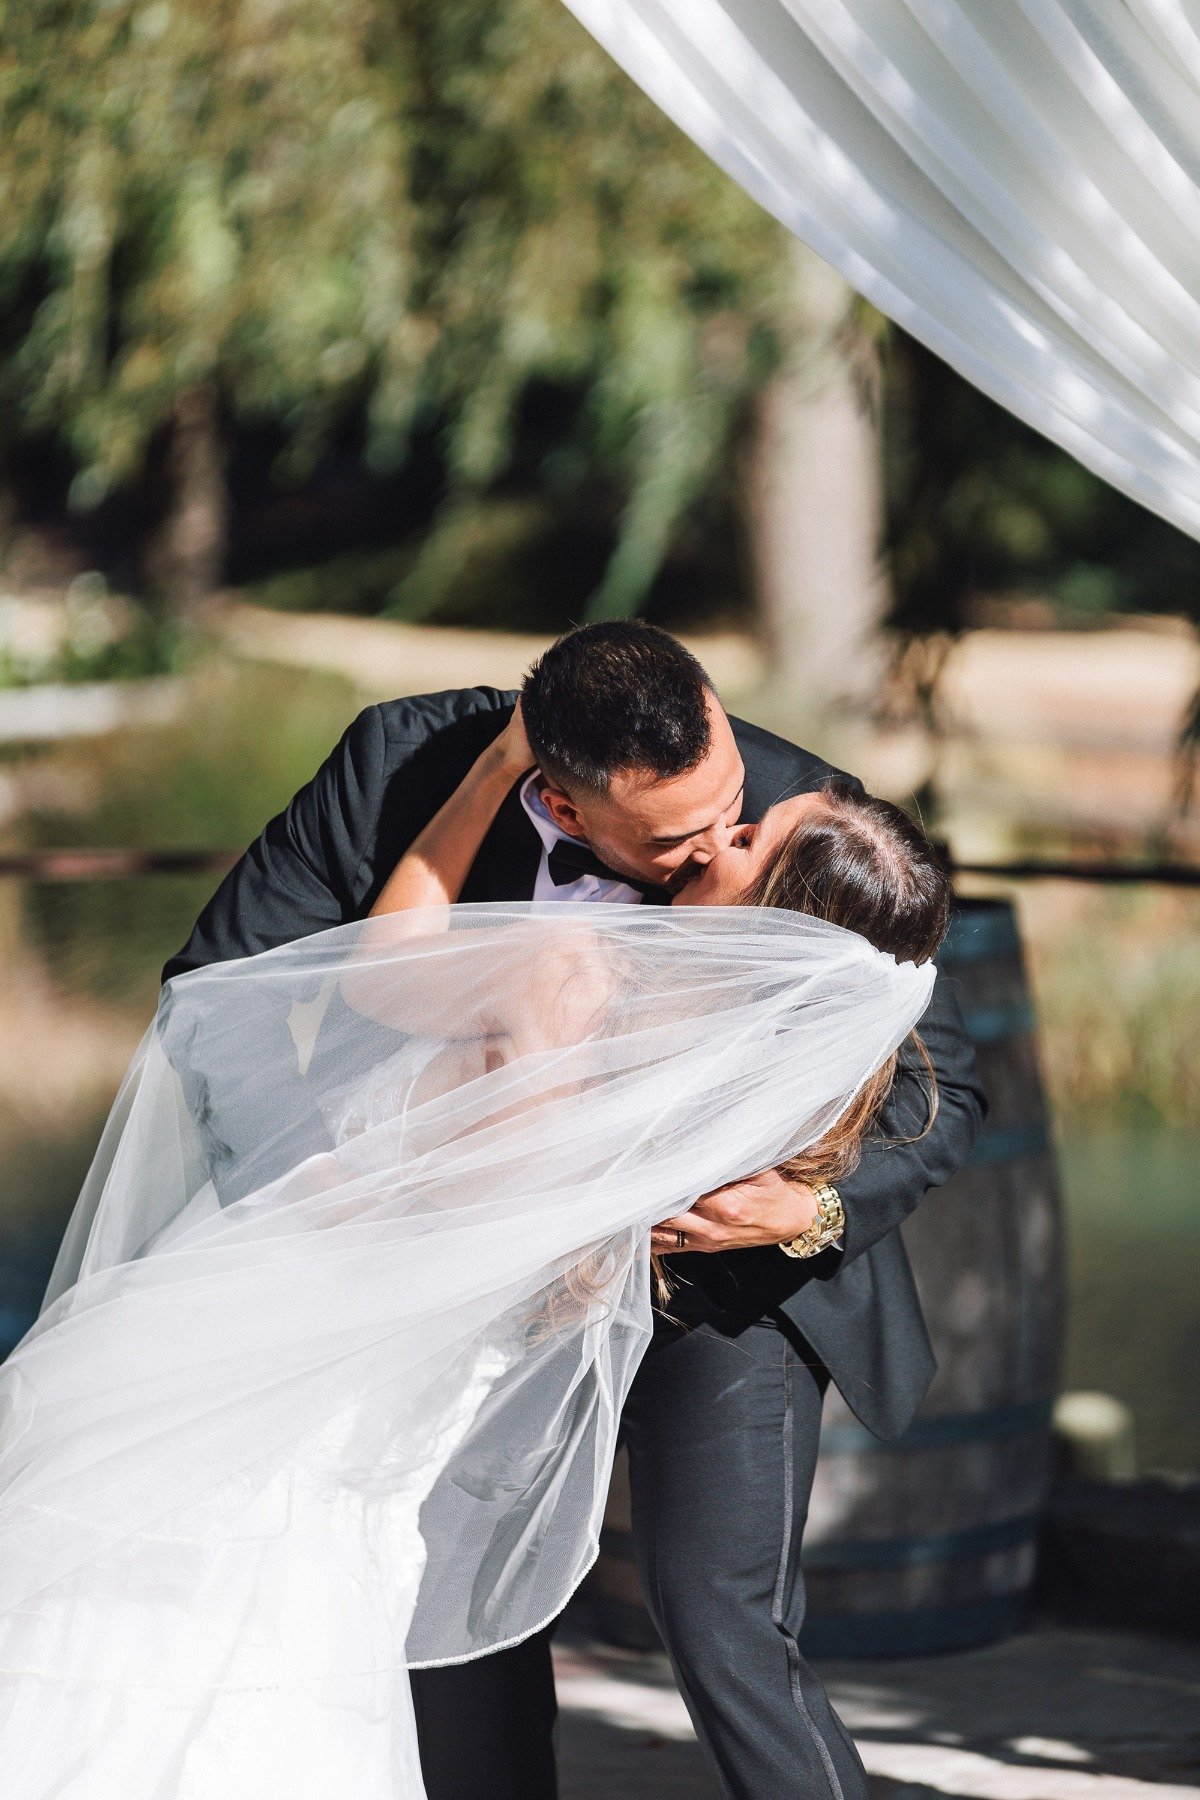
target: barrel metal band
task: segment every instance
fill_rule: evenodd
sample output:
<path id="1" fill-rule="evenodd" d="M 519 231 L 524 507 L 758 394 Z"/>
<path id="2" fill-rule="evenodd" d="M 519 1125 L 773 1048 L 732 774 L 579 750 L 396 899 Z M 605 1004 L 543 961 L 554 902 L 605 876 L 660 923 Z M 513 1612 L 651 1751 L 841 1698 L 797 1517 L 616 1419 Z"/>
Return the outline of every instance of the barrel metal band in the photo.
<path id="1" fill-rule="evenodd" d="M 1047 1126 L 1043 1119 L 1026 1124 L 990 1127 L 982 1131 L 976 1141 L 966 1166 L 977 1167 L 992 1167 L 1048 1154 L 1051 1146 Z"/>
<path id="2" fill-rule="evenodd" d="M 831 1542 L 804 1546 L 800 1557 L 805 1570 L 838 1571 L 905 1568 L 952 1560 L 966 1560 L 1035 1543 L 1040 1525 L 1040 1514 L 1033 1512 L 1006 1519 L 934 1534 L 884 1539 Z"/>
<path id="3" fill-rule="evenodd" d="M 955 911 L 938 959 L 939 964 L 947 968 L 962 964 L 999 959 L 1020 953 L 1020 939 L 1013 910 L 1005 904 L 978 910 Z"/>
<path id="4" fill-rule="evenodd" d="M 1035 1029 L 1036 1017 L 1032 1003 L 1025 999 L 1007 1004 L 965 1010 L 963 1017 L 967 1032 L 977 1046 L 989 1046 L 1022 1036 Z"/>
<path id="5" fill-rule="evenodd" d="M 826 1425 L 819 1434 L 821 1455 L 858 1453 L 865 1451 L 892 1453 L 996 1440 L 1044 1429 L 1049 1423 L 1053 1405 L 1051 1397 L 1004 1406 L 917 1418 L 898 1439 L 882 1439 L 859 1423 Z"/>
<path id="6" fill-rule="evenodd" d="M 829 1657 L 884 1657 L 935 1652 L 991 1642 L 1019 1629 L 1028 1611 L 1025 1593 L 1011 1593 L 906 1610 L 830 1614 L 811 1612 L 800 1633 L 800 1646 L 807 1655 Z"/>

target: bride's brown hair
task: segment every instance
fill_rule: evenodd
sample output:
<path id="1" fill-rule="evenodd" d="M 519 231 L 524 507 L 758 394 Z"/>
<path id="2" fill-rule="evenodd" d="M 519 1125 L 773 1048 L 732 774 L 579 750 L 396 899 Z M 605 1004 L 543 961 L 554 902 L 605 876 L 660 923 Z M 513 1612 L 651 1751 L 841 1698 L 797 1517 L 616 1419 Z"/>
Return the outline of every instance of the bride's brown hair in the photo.
<path id="1" fill-rule="evenodd" d="M 740 903 L 805 913 L 857 933 L 899 961 L 928 962 L 937 953 L 948 926 L 953 897 L 947 858 L 901 808 L 867 793 L 847 778 L 835 777 L 820 791 L 820 803 L 794 830 Z M 779 1167 L 785 1177 L 809 1184 L 842 1180 L 857 1166 L 865 1140 L 893 1085 L 902 1053 L 898 1050 L 869 1078 L 844 1113 L 819 1140 Z M 936 1076 L 923 1041 L 915 1031 L 908 1039 L 928 1081 L 927 1116 L 919 1136 L 931 1129 L 938 1107 Z M 654 1258 L 655 1285 L 661 1303 L 670 1292 L 658 1257 Z"/>
<path id="2" fill-rule="evenodd" d="M 746 895 L 742 903 L 803 912 L 857 933 L 898 960 L 922 964 L 933 959 L 945 936 L 951 913 L 952 886 L 946 857 L 909 815 L 892 803 L 866 793 L 847 778 L 835 777 L 820 791 L 821 804 L 800 823 Z M 847 1110 L 824 1137 L 782 1167 L 793 1179 L 833 1181 L 850 1173 L 858 1161 L 864 1138 L 892 1086 L 901 1053 L 896 1051 L 870 1079 Z M 936 1077 L 926 1049 L 915 1031 L 909 1038 L 930 1082 L 926 1132 L 937 1112 Z"/>

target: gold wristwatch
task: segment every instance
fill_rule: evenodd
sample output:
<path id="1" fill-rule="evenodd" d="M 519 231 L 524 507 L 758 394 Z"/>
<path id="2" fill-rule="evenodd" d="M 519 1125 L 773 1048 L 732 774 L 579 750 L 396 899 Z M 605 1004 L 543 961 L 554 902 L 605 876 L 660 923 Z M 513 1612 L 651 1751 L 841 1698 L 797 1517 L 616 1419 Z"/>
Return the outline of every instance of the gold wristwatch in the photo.
<path id="1" fill-rule="evenodd" d="M 827 1183 L 815 1184 L 812 1190 L 817 1203 L 818 1217 L 804 1232 L 793 1239 L 779 1243 L 779 1247 L 786 1255 L 796 1258 L 810 1258 L 841 1238 L 845 1225 L 845 1215 L 840 1195 L 835 1187 Z"/>

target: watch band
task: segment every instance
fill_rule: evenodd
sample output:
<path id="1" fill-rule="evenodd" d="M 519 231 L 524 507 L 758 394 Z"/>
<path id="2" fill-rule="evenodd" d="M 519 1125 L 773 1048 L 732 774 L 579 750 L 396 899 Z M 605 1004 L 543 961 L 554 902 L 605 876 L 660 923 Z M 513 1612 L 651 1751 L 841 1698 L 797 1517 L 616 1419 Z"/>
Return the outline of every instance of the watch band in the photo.
<path id="1" fill-rule="evenodd" d="M 779 1247 L 785 1255 L 800 1259 L 812 1257 L 839 1239 L 845 1229 L 845 1214 L 840 1195 L 831 1183 L 814 1184 L 813 1191 L 819 1216 L 805 1231 L 794 1238 L 780 1243 Z"/>

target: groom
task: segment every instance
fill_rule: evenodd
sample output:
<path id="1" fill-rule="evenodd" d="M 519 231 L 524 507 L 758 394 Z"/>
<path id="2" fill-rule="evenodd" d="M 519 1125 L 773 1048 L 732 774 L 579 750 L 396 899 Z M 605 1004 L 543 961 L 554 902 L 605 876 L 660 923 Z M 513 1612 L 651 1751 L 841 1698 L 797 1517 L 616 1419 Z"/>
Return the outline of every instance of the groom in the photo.
<path id="1" fill-rule="evenodd" d="M 985 1109 L 968 1040 L 949 984 L 939 975 L 920 1032 L 938 1073 L 938 1113 L 929 1131 L 921 1067 L 905 1058 L 880 1124 L 876 1141 L 852 1176 L 820 1195 L 769 1170 L 706 1197 L 680 1221 L 686 1251 L 674 1258 L 676 1324 L 660 1320 L 623 1415 L 633 1497 L 633 1534 L 644 1591 L 693 1719 L 728 1793 L 740 1800 L 775 1800 L 782 1794 L 865 1800 L 867 1784 L 858 1755 L 797 1645 L 805 1602 L 798 1558 L 826 1385 L 831 1378 L 868 1428 L 895 1437 L 915 1415 L 934 1364 L 898 1225 L 930 1188 L 944 1182 L 967 1158 Z M 776 798 L 817 790 L 834 771 L 814 755 L 724 713 L 702 668 L 669 634 L 642 623 L 585 626 L 561 639 L 532 668 L 522 689 L 525 724 L 540 767 L 511 790 L 470 872 L 462 900 L 576 900 L 628 904 L 660 903 L 726 847 L 738 823 L 757 821 Z M 164 975 L 255 952 L 366 915 L 399 857 L 510 718 L 516 695 L 475 688 L 390 702 L 363 711 L 312 780 L 265 829 L 223 882 Z M 430 1800 L 554 1800 L 554 1704 L 548 1631 L 510 1650 L 412 1676 L 423 1768 Z M 801 1257 L 779 1248 L 805 1235 Z"/>

